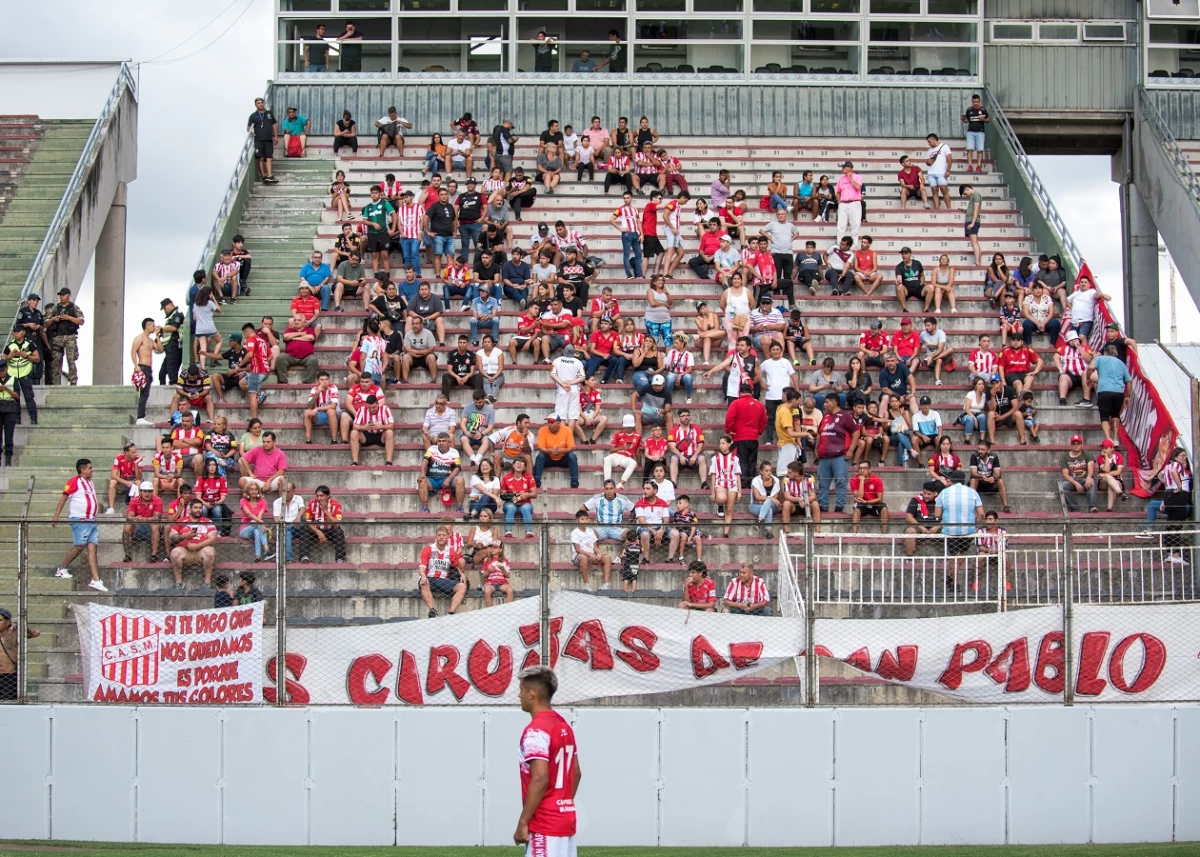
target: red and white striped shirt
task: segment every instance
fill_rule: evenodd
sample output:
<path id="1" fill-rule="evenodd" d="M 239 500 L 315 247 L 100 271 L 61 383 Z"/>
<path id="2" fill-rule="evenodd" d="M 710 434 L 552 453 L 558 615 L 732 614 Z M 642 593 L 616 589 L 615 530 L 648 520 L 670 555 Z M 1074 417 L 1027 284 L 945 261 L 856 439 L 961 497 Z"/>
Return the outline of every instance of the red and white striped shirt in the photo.
<path id="1" fill-rule="evenodd" d="M 673 427 L 670 440 L 674 442 L 681 455 L 690 457 L 696 450 L 699 443 L 703 441 L 703 434 L 698 426 L 692 425 L 685 426 L 677 424 Z"/>
<path id="2" fill-rule="evenodd" d="M 354 425 L 363 426 L 370 424 L 379 424 L 385 426 L 391 426 L 394 421 L 389 407 L 385 404 L 378 404 L 373 408 L 367 404 L 359 408 L 355 416 Z"/>
<path id="3" fill-rule="evenodd" d="M 621 346 L 621 350 L 627 352 L 631 352 L 642 345 L 646 336 L 642 332 L 637 332 L 633 334 L 622 334 L 620 340 Z"/>
<path id="4" fill-rule="evenodd" d="M 482 186 L 483 192 L 489 196 L 498 190 L 504 190 L 507 188 L 507 184 L 502 178 L 498 179 L 493 179 L 489 178 L 484 181 Z"/>
<path id="5" fill-rule="evenodd" d="M 759 252 L 756 250 L 751 250 L 748 248 L 743 248 L 740 253 L 743 263 L 752 267 L 757 267 Z"/>
<path id="6" fill-rule="evenodd" d="M 666 204 L 665 208 L 667 212 L 667 227 L 674 233 L 679 233 L 680 229 L 680 206 L 677 200 L 672 200 Z"/>
<path id="7" fill-rule="evenodd" d="M 420 226 L 421 218 L 424 212 L 420 205 L 414 203 L 409 205 L 401 204 L 397 206 L 395 215 L 400 231 L 400 237 L 411 239 L 420 238 Z"/>
<path id="8" fill-rule="evenodd" d="M 471 277 L 471 270 L 465 266 L 451 265 L 446 267 L 443 273 L 443 280 L 448 283 L 458 287 L 464 286 Z"/>
<path id="9" fill-rule="evenodd" d="M 315 399 L 316 408 L 325 408 L 332 404 L 336 406 L 340 402 L 339 392 L 336 385 L 330 384 L 323 391 L 317 386 L 313 387 L 310 392 L 310 398 Z"/>
<path id="10" fill-rule="evenodd" d="M 168 449 L 164 448 L 161 452 L 155 455 L 152 461 L 155 471 L 164 475 L 171 475 L 179 473 L 182 469 L 183 465 L 183 457 L 181 451 L 177 449 Z"/>
<path id="11" fill-rule="evenodd" d="M 449 544 L 439 550 L 435 544 L 424 546 L 420 556 L 420 566 L 425 568 L 428 577 L 441 579 L 448 578 L 452 568 L 457 569 L 463 559 L 461 553 Z"/>
<path id="12" fill-rule="evenodd" d="M 564 250 L 571 247 L 581 250 L 585 246 L 583 238 L 577 230 L 567 230 L 566 236 L 561 236 L 556 233 L 552 235 L 551 240 L 556 248 L 560 250 Z"/>
<path id="13" fill-rule="evenodd" d="M 666 367 L 668 372 L 680 375 L 690 372 L 694 365 L 694 358 L 692 354 L 685 350 L 681 351 L 675 348 L 673 348 L 668 351 L 666 358 Z"/>
<path id="14" fill-rule="evenodd" d="M 713 455 L 710 469 L 715 486 L 726 489 L 740 488 L 741 471 L 740 462 L 736 454 L 732 452 L 724 454 L 718 452 Z"/>
<path id="15" fill-rule="evenodd" d="M 628 156 L 612 154 L 608 160 L 607 164 L 610 171 L 623 171 L 629 168 L 630 162 Z"/>
<path id="16" fill-rule="evenodd" d="M 97 498 L 92 480 L 77 476 L 69 478 L 62 492 L 68 496 L 68 517 L 83 520 L 91 520 L 95 518 L 98 507 Z"/>
<path id="17" fill-rule="evenodd" d="M 723 599 L 727 602 L 757 604 L 770 601 L 769 594 L 765 581 L 760 577 L 754 576 L 749 585 L 743 583 L 739 575 L 729 582 Z"/>
<path id="18" fill-rule="evenodd" d="M 397 181 L 391 183 L 384 180 L 379 183 L 380 191 L 385 199 L 394 199 L 400 197 L 402 190 L 401 182 Z"/>
<path id="19" fill-rule="evenodd" d="M 1177 462 L 1171 461 L 1160 470 L 1158 478 L 1168 490 L 1185 491 L 1191 491 L 1191 473 Z"/>
<path id="20" fill-rule="evenodd" d="M 995 353 L 989 350 L 976 349 L 971 352 L 969 359 L 969 367 L 974 374 L 988 376 L 996 372 L 997 362 L 997 357 Z"/>
<path id="21" fill-rule="evenodd" d="M 680 160 L 676 157 L 670 156 L 662 160 L 663 165 L 665 170 L 668 175 L 680 175 L 682 167 Z"/>
<path id="22" fill-rule="evenodd" d="M 305 515 L 305 520 L 318 524 L 329 524 L 340 522 L 343 516 L 341 503 L 332 497 L 328 501 L 328 508 L 323 507 L 318 499 L 314 497 L 306 506 Z M 323 529 L 326 527 L 318 527 Z"/>
<path id="23" fill-rule="evenodd" d="M 1087 363 L 1080 349 L 1068 345 L 1063 347 L 1060 353 L 1060 357 L 1063 373 L 1079 377 L 1083 376 L 1087 368 Z"/>
<path id="24" fill-rule="evenodd" d="M 976 543 L 980 553 L 995 554 L 1001 553 L 1004 549 L 1007 536 L 1007 531 L 1003 528 L 998 526 L 991 530 L 985 528 L 978 531 L 976 535 Z"/>
<path id="25" fill-rule="evenodd" d="M 635 205 L 623 205 L 613 213 L 619 220 L 619 227 L 622 232 L 637 232 L 639 216 Z"/>
<path id="26" fill-rule="evenodd" d="M 232 261 L 228 264 L 218 261 L 214 268 L 214 274 L 216 279 L 221 280 L 231 277 L 239 271 L 240 267 L 240 263 L 236 261 Z"/>
<path id="27" fill-rule="evenodd" d="M 654 156 L 640 152 L 635 155 L 635 171 L 640 175 L 656 174 L 662 170 L 659 162 Z"/>
<path id="28" fill-rule="evenodd" d="M 245 348 L 251 357 L 249 368 L 250 374 L 268 374 L 269 370 L 269 362 L 271 351 L 271 347 L 265 338 L 257 334 L 250 337 L 245 344 Z"/>
<path id="29" fill-rule="evenodd" d="M 592 315 L 597 315 L 602 319 L 606 318 L 610 320 L 615 316 L 620 315 L 620 308 L 619 301 L 614 299 L 609 306 L 603 297 L 595 297 L 591 299 L 591 305 L 590 310 Z"/>
<path id="30" fill-rule="evenodd" d="M 812 487 L 810 478 L 805 477 L 799 480 L 791 479 L 786 480 L 786 484 L 785 489 L 788 495 L 806 502 L 811 502 L 812 496 Z"/>

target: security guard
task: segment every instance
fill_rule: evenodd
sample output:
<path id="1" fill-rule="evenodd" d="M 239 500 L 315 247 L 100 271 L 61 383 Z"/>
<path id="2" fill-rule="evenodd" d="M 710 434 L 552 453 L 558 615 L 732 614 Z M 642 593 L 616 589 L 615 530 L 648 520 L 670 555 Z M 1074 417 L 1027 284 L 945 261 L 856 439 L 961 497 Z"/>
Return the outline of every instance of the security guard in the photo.
<path id="1" fill-rule="evenodd" d="M 46 367 L 49 361 L 50 351 L 49 343 L 46 337 L 44 316 L 40 309 L 40 295 L 33 293 L 28 296 L 25 305 L 21 307 L 17 314 L 16 323 L 26 329 L 26 338 L 30 340 L 38 351 L 41 359 L 34 364 L 32 374 L 30 378 L 33 384 L 40 383 L 43 379 Z"/>
<path id="2" fill-rule="evenodd" d="M 185 323 L 184 313 L 178 308 L 170 298 L 164 298 L 160 305 L 165 317 L 161 329 L 161 343 L 165 358 L 160 366 L 158 378 L 160 386 L 169 387 L 174 384 L 181 371 L 183 359 L 182 340 L 182 329 Z"/>
<path id="3" fill-rule="evenodd" d="M 41 361 L 41 355 L 33 340 L 27 336 L 25 327 L 18 323 L 13 327 L 13 337 L 3 350 L 3 359 L 7 361 L 9 373 L 13 380 L 14 388 L 23 396 L 32 424 L 36 425 L 38 421 L 38 413 L 33 386 L 33 375 L 35 368 Z"/>
<path id="4" fill-rule="evenodd" d="M 71 291 L 64 287 L 58 291 L 59 303 L 49 309 L 46 319 L 46 331 L 50 342 L 51 358 L 47 373 L 47 384 L 58 386 L 61 382 L 63 358 L 66 359 L 68 383 L 73 386 L 77 384 L 76 360 L 78 356 L 77 333 L 85 321 L 82 311 L 71 300 Z"/>
<path id="5" fill-rule="evenodd" d="M 0 359 L 0 439 L 2 443 L 5 463 L 6 467 L 12 465 L 13 450 L 15 431 L 20 419 L 20 412 L 19 393 L 10 374 L 8 363 Z"/>

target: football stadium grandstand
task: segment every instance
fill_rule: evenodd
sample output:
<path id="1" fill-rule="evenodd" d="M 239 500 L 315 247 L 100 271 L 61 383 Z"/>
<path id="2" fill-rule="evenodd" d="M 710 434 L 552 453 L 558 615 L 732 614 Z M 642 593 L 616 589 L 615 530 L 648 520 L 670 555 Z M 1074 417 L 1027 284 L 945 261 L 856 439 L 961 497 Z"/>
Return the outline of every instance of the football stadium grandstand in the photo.
<path id="1" fill-rule="evenodd" d="M 316 676 L 323 632 L 404 633 L 435 643 L 446 615 L 530 608 L 525 645 L 548 654 L 552 599 L 582 590 L 622 611 L 651 607 L 785 617 L 801 636 L 780 656 L 692 652 L 693 680 L 661 684 L 597 680 L 570 701 L 617 707 L 858 706 L 1005 702 L 962 683 L 965 671 L 1019 693 L 1018 653 L 1001 646 L 928 680 L 903 651 L 854 649 L 850 621 L 1017 617 L 1034 650 L 1036 702 L 1134 697 L 1152 683 L 1153 644 L 1126 630 L 1105 679 L 1086 674 L 1097 641 L 1074 648 L 1092 607 L 1182 610 L 1195 602 L 1194 393 L 1186 356 L 1159 345 L 1158 235 L 1193 294 L 1200 293 L 1200 185 L 1195 3 L 941 0 L 689 0 L 644 11 L 616 0 L 519 3 L 407 0 L 351 5 L 280 3 L 274 80 L 260 99 L 221 118 L 248 126 L 246 142 L 199 260 L 132 339 L 100 318 L 92 331 L 98 383 L 75 386 L 69 352 L 88 339 L 72 321 L 80 264 L 116 227 L 77 226 L 103 173 L 114 211 L 125 201 L 102 157 L 135 93 L 124 69 L 98 122 L 0 115 L 0 301 L 17 313 L 7 372 L 15 378 L 15 444 L 4 449 L 0 593 L 32 637 L 13 660 L 12 698 L 54 704 L 96 700 L 84 606 L 172 613 L 263 603 L 269 679 L 253 702 L 440 703 L 489 694 L 472 649 L 469 687 L 450 665 L 424 683 L 395 652 Z M 1112 154 L 1126 251 L 1123 283 L 1096 279 L 1034 168 L 1029 154 Z M 1152 702 L 1194 701 L 1196 682 L 1168 672 Z M 630 618 L 617 656 L 630 665 L 643 650 Z M 598 668 L 600 643 L 575 631 L 575 655 Z M 714 844 L 767 844 L 750 822 Z M 1147 656 L 1128 676 L 1122 659 L 1135 637 Z M 730 661 L 747 675 L 700 681 Z M 657 844 L 702 844 L 658 831 Z"/>

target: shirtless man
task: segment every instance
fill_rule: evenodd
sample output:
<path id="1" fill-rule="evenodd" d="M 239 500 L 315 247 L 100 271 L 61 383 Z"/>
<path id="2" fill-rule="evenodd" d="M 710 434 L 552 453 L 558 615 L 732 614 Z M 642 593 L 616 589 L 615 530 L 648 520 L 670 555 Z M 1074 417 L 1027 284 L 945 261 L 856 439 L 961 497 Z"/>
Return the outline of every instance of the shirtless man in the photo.
<path id="1" fill-rule="evenodd" d="M 162 353 L 164 350 L 161 327 L 157 326 L 152 318 L 144 318 L 142 324 L 142 330 L 133 341 L 130 352 L 131 360 L 145 376 L 144 385 L 139 392 L 137 408 L 137 425 L 153 425 L 146 417 L 146 412 L 153 376 L 152 361 L 154 353 Z"/>
<path id="2" fill-rule="evenodd" d="M 19 689 L 18 685 L 17 666 L 22 639 L 17 626 L 13 623 L 11 613 L 6 609 L 0 607 L 0 700 L 14 700 L 18 698 Z M 24 637 L 31 639 L 40 637 L 40 631 L 33 627 L 26 627 Z"/>

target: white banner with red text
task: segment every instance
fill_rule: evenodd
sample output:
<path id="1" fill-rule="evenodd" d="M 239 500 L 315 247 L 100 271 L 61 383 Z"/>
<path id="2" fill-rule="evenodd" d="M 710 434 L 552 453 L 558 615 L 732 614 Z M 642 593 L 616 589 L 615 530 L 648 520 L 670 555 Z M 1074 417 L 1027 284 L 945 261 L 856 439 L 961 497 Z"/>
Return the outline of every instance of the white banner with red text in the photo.
<path id="1" fill-rule="evenodd" d="M 148 611 L 89 604 L 75 607 L 86 700 L 102 702 L 188 704 L 258 704 L 262 700 L 264 603 L 200 611 Z"/>
<path id="2" fill-rule="evenodd" d="M 538 599 L 525 599 L 488 609 L 416 622 L 348 628 L 295 628 L 287 631 L 286 693 L 294 704 L 419 705 L 479 705 L 514 704 L 517 700 L 517 672 L 539 662 L 540 631 Z M 549 657 L 560 681 L 555 703 L 568 703 L 597 698 L 662 692 L 727 682 L 792 658 L 804 648 L 802 620 L 694 612 L 572 592 L 556 592 L 551 596 Z M 268 662 L 264 699 L 275 701 L 278 670 L 273 659 Z"/>
<path id="3" fill-rule="evenodd" d="M 1062 701 L 1067 673 L 1061 608 L 1043 607 L 992 614 L 888 620 L 817 619 L 814 632 L 816 654 L 839 659 L 862 671 L 894 683 L 971 702 L 992 703 Z M 1200 604 L 1144 606 L 1078 606 L 1074 608 L 1071 660 L 1074 695 L 1078 701 L 1176 701 L 1200 699 Z"/>

